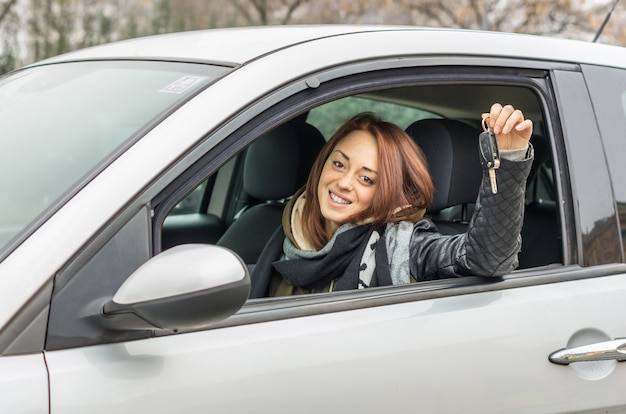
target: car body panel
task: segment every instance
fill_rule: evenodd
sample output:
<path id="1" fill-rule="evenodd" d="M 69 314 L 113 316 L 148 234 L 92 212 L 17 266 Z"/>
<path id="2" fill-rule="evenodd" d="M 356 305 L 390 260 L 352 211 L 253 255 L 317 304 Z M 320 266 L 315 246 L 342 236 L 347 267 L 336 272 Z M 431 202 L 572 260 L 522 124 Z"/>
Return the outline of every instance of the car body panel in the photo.
<path id="1" fill-rule="evenodd" d="M 37 354 L 8 357 L 0 357 L 0 411 L 4 413 L 27 414 L 49 414 L 48 375 L 43 354 Z"/>

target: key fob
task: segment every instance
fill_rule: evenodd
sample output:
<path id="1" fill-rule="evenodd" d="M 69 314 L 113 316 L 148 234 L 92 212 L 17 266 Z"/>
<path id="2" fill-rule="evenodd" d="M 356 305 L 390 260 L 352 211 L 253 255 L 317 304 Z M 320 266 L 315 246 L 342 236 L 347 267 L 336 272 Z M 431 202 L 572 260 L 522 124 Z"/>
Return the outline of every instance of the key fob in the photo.
<path id="1" fill-rule="evenodd" d="M 500 164 L 500 160 L 499 151 L 495 135 L 491 130 L 480 133 L 479 138 L 479 144 L 481 159 L 481 164 L 483 169 L 495 169 L 499 168 Z"/>

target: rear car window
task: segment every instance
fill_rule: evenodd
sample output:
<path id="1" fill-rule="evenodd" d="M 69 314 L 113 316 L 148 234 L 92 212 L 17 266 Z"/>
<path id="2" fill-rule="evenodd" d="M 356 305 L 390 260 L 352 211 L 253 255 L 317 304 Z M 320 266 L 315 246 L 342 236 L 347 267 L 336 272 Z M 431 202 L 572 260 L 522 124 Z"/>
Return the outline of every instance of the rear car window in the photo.
<path id="1" fill-rule="evenodd" d="M 591 66 L 584 66 L 583 71 L 588 85 L 599 127 L 603 140 L 617 206 L 622 238 L 622 246 L 626 246 L 626 179 L 626 162 L 626 137 L 623 133 L 626 129 L 626 69 L 610 68 Z"/>

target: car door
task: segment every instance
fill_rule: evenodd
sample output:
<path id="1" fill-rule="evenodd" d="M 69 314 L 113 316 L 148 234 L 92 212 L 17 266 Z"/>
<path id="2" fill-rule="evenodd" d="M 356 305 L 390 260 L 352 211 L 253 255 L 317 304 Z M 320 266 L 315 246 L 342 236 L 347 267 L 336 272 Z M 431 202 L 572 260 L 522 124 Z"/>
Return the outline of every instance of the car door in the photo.
<path id="1" fill-rule="evenodd" d="M 613 361 L 583 362 L 568 367 L 551 364 L 547 355 L 565 347 L 611 340 L 623 327 L 592 314 L 606 315 L 622 310 L 623 295 L 626 290 L 622 275 L 515 288 L 515 280 L 505 282 L 507 289 L 470 293 L 481 286 L 445 286 L 445 294 L 431 285 L 434 292 L 379 292 L 364 309 L 340 310 L 366 298 L 342 294 L 330 303 L 317 302 L 307 305 L 295 299 L 269 304 L 256 304 L 253 322 L 213 330 L 49 352 L 45 358 L 51 373 L 52 412 L 112 411 L 131 413 L 139 409 L 154 412 L 202 412 L 209 410 L 232 412 L 267 411 L 291 413 L 296 405 L 301 412 L 389 411 L 410 413 L 417 409 L 429 412 L 576 412 L 602 407 L 623 412 L 624 366 Z M 392 305 L 374 306 L 378 303 L 397 302 Z M 308 311 L 310 316 L 292 317 Z"/>
<path id="2" fill-rule="evenodd" d="M 506 68 L 473 67 L 461 58 L 456 66 L 410 68 L 415 77 L 407 80 L 407 71 L 381 74 L 368 70 L 367 64 L 351 67 L 352 77 L 344 74 L 312 91 L 264 102 L 234 128 L 228 125 L 210 137 L 224 143 L 198 155 L 188 173 L 169 172 L 168 184 L 146 204 L 136 203 L 109 225 L 57 279 L 51 307 L 45 355 L 50 381 L 51 412 L 208 412 L 416 412 L 626 412 L 626 366 L 613 359 L 575 362 L 566 366 L 555 352 L 595 343 L 616 345 L 612 340 L 626 335 L 625 309 L 626 280 L 621 248 L 598 253 L 598 242 L 619 244 L 617 221 L 605 163 L 595 164 L 592 172 L 579 164 L 590 158 L 603 157 L 597 129 L 589 118 L 591 104 L 577 66 L 560 65 L 558 70 L 545 63 L 523 63 L 524 70 L 516 70 L 516 61 L 499 62 Z M 159 251 L 158 233 L 167 211 L 181 199 L 177 195 L 199 184 L 263 131 L 303 109 L 346 95 L 370 92 L 375 79 L 379 88 L 407 85 L 504 85 L 532 90 L 542 111 L 554 176 L 562 255 L 553 264 L 520 270 L 495 281 L 471 277 L 360 291 L 250 300 L 236 315 L 207 329 L 108 331 L 97 326 L 97 315 L 72 314 L 71 303 L 110 295 L 137 266 Z"/>

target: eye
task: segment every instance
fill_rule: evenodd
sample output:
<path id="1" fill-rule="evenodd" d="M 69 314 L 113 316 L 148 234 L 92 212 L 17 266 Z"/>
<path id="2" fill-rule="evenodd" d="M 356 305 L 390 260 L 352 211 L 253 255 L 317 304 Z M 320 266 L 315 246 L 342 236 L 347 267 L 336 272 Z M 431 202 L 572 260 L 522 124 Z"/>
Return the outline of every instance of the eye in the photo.
<path id="1" fill-rule="evenodd" d="M 332 161 L 333 166 L 340 169 L 344 167 L 344 164 L 340 161 Z"/>
<path id="2" fill-rule="evenodd" d="M 375 181 L 371 178 L 367 176 L 361 176 L 361 180 L 366 184 L 369 185 L 374 185 L 375 183 Z"/>

